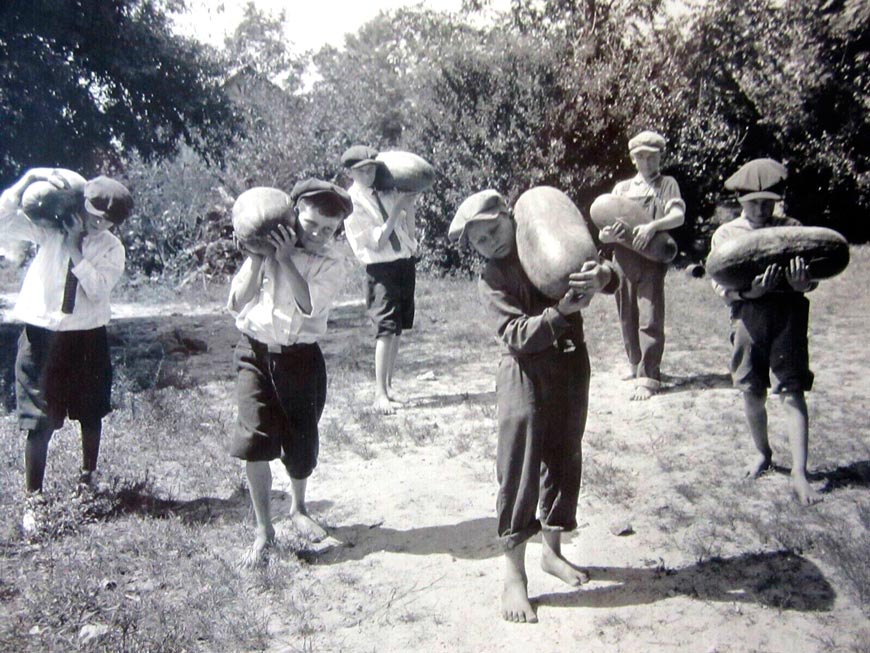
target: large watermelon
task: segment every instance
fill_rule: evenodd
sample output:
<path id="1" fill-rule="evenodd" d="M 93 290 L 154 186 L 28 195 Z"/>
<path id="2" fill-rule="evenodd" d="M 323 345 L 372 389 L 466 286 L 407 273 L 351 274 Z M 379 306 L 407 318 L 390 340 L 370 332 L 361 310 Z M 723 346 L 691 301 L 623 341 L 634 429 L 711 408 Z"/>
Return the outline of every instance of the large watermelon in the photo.
<path id="1" fill-rule="evenodd" d="M 666 232 L 657 232 L 646 246 L 642 249 L 635 249 L 632 245 L 636 227 L 650 222 L 650 217 L 640 204 L 627 198 L 611 194 L 603 194 L 596 198 L 590 208 L 590 216 L 594 224 L 600 229 L 609 226 L 613 226 L 618 220 L 626 226 L 626 240 L 618 244 L 633 250 L 650 260 L 667 263 L 671 262 L 676 256 L 678 252 L 678 246 L 672 237 Z"/>
<path id="2" fill-rule="evenodd" d="M 378 154 L 376 159 L 378 163 L 374 186 L 377 190 L 395 190 L 407 192 L 422 192 L 431 188 L 435 179 L 435 170 L 426 160 L 419 156 L 410 152 L 400 151 L 385 151 Z"/>
<path id="3" fill-rule="evenodd" d="M 519 259 L 531 282 L 543 293 L 553 299 L 560 299 L 568 290 L 568 277 L 570 273 L 579 271 L 585 262 L 598 260 L 597 251 L 584 219 L 579 210 L 565 193 L 553 187 L 542 186 L 530 189 L 519 197 L 514 207 L 514 214 L 517 226 L 516 242 Z"/>
<path id="4" fill-rule="evenodd" d="M 759 228 L 722 243 L 709 253 L 706 263 L 706 270 L 713 280 L 729 289 L 744 290 L 749 288 L 753 279 L 764 272 L 770 264 L 776 263 L 786 268 L 790 260 L 797 256 L 803 257 L 809 268 L 809 274 L 812 279 L 823 279 L 837 275 L 847 267 L 849 260 L 849 249 L 847 240 L 836 231 L 821 227 L 784 226 Z"/>
<path id="5" fill-rule="evenodd" d="M 240 194 L 235 201 L 232 210 L 232 216 L 234 232 L 240 242 L 263 239 L 279 225 L 290 227 L 294 224 L 295 214 L 292 201 L 289 195 L 280 189 L 268 187 L 254 187 Z"/>
<path id="6" fill-rule="evenodd" d="M 36 181 L 27 186 L 21 197 L 21 209 L 34 223 L 53 228 L 61 228 L 65 219 L 83 206 L 83 192 L 86 181 L 82 176 L 70 170 L 64 169 L 43 169 L 43 173 L 52 176 L 60 177 L 66 184 L 65 188 L 60 188 L 48 181 Z"/>

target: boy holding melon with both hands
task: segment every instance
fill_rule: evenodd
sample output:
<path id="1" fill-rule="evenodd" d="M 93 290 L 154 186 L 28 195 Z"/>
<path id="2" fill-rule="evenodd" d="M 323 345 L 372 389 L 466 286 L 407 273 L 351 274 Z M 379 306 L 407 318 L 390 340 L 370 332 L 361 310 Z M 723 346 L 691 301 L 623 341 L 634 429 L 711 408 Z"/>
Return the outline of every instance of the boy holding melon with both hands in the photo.
<path id="1" fill-rule="evenodd" d="M 614 248 L 613 258 L 620 280 L 616 301 L 629 368 L 625 378 L 634 380 L 635 386 L 631 400 L 647 400 L 661 388 L 661 364 L 665 342 L 665 306 L 664 281 L 668 264 L 647 259 L 636 251 L 645 247 L 657 232 L 670 230 L 681 226 L 685 219 L 685 205 L 675 178 L 660 174 L 661 158 L 665 145 L 665 138 L 653 131 L 643 131 L 630 139 L 628 145 L 631 159 L 637 171 L 637 176 L 616 184 L 612 194 L 628 198 L 640 204 L 649 216 L 649 222 L 636 228 L 631 246 L 621 246 Z M 603 228 L 598 236 L 603 243 L 624 243 L 627 234 L 621 225 Z"/>
<path id="2" fill-rule="evenodd" d="M 332 247 L 333 238 L 352 209 L 351 199 L 343 189 L 324 181 L 310 179 L 297 184 L 289 196 L 274 188 L 252 188 L 238 197 L 233 208 L 234 227 L 246 259 L 232 281 L 228 306 L 242 335 L 236 347 L 238 422 L 229 453 L 246 461 L 246 472 L 256 520 L 255 541 L 241 560 L 246 567 L 262 562 L 276 538 L 271 516 L 271 460 L 280 458 L 290 476 L 292 499 L 290 519 L 296 529 L 314 542 L 324 540 L 327 532 L 309 516 L 305 501 L 307 481 L 316 465 L 319 447 L 318 423 L 325 404 L 327 380 L 325 365 L 318 341 L 326 332 L 329 309 L 346 277 L 345 258 Z"/>
<path id="3" fill-rule="evenodd" d="M 587 262 L 580 271 L 570 275 L 568 292 L 558 301 L 550 299 L 531 284 L 519 261 L 516 244 L 516 226 L 500 193 L 487 189 L 470 196 L 460 206 L 449 228 L 449 240 L 469 244 L 488 261 L 478 284 L 482 298 L 494 320 L 503 351 L 497 375 L 498 429 L 497 467 L 499 487 L 497 505 L 499 538 L 504 548 L 505 575 L 501 606 L 503 619 L 514 622 L 537 622 L 537 616 L 528 599 L 525 553 L 526 541 L 541 530 L 543 542 L 542 569 L 576 587 L 589 580 L 587 573 L 567 560 L 561 553 L 561 532 L 576 529 L 576 511 L 581 479 L 581 443 L 587 415 L 590 363 L 583 336 L 581 311 L 598 291 L 613 292 L 618 279 L 608 263 Z"/>
<path id="4" fill-rule="evenodd" d="M 810 504 L 819 497 L 807 480 L 808 413 L 804 392 L 811 389 L 814 376 L 810 370 L 807 339 L 809 303 L 804 294 L 818 285 L 810 279 L 806 263 L 801 257 L 793 257 L 786 268 L 773 263 L 753 279 L 749 289 L 739 291 L 726 288 L 713 280 L 714 289 L 730 308 L 732 328 L 731 337 L 732 347 L 731 370 L 734 386 L 742 391 L 747 422 L 758 455 L 747 469 L 746 476 L 755 479 L 771 467 L 772 453 L 768 439 L 766 402 L 771 372 L 776 382 L 771 392 L 779 395 L 786 412 L 788 436 L 792 457 L 791 482 L 799 503 Z M 780 189 L 787 175 L 786 167 L 771 159 L 756 159 L 744 165 L 725 182 L 725 188 L 737 192 L 742 211 L 739 217 L 720 226 L 712 236 L 711 252 L 725 242 L 757 229 L 784 226 L 799 226 L 800 222 L 791 218 L 774 216 L 775 203 L 781 200 Z"/>

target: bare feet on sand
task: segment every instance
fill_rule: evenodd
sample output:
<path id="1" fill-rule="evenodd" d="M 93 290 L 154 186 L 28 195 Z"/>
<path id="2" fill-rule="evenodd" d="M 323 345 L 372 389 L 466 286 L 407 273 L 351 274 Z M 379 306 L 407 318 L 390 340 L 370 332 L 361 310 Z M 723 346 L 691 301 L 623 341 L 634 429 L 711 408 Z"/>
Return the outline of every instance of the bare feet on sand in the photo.
<path id="1" fill-rule="evenodd" d="M 385 415 L 391 415 L 395 413 L 396 407 L 398 404 L 390 400 L 388 396 L 380 394 L 376 396 L 374 404 L 374 409 L 377 413 Z"/>
<path id="2" fill-rule="evenodd" d="M 261 565 L 265 563 L 267 559 L 269 549 L 275 544 L 275 530 L 270 528 L 268 531 L 258 532 L 254 542 L 242 555 L 239 561 L 239 566 L 245 568 L 253 568 Z"/>
<path id="3" fill-rule="evenodd" d="M 504 620 L 516 623 L 536 623 L 538 619 L 529 601 L 527 593 L 527 580 L 523 577 L 508 576 L 505 580 L 502 596 L 502 616 Z"/>
<path id="4" fill-rule="evenodd" d="M 293 525 L 301 535 L 312 542 L 319 542 L 323 540 L 327 537 L 327 533 L 325 529 L 318 524 L 305 512 L 299 511 L 295 511 L 290 513 L 290 520 Z"/>
<path id="5" fill-rule="evenodd" d="M 541 563 L 542 570 L 558 578 L 571 586 L 578 587 L 589 581 L 589 576 L 587 572 L 564 558 L 562 555 L 550 552 L 545 548 L 542 554 Z"/>
<path id="6" fill-rule="evenodd" d="M 395 391 L 392 387 L 388 387 L 387 391 L 387 395 L 389 400 L 392 404 L 404 405 L 408 403 L 408 399 L 402 394 Z"/>
<path id="7" fill-rule="evenodd" d="M 771 455 L 758 454 L 758 457 L 745 469 L 745 477 L 751 479 L 757 479 L 772 468 Z"/>
<path id="8" fill-rule="evenodd" d="M 816 503 L 821 500 L 820 496 L 810 485 L 805 476 L 798 476 L 793 474 L 791 478 L 793 492 L 794 492 L 799 503 L 803 505 L 810 505 Z"/>
<path id="9" fill-rule="evenodd" d="M 633 392 L 630 398 L 631 401 L 645 401 L 651 398 L 655 393 L 653 389 L 643 386 L 639 385 L 635 387 Z"/>

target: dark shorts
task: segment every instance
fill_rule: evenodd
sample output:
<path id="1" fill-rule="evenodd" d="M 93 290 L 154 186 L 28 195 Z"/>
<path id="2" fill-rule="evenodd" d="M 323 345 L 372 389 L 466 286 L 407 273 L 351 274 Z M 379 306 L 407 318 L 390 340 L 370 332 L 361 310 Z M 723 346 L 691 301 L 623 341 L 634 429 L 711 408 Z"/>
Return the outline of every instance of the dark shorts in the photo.
<path id="1" fill-rule="evenodd" d="M 401 335 L 403 330 L 410 330 L 413 326 L 415 310 L 414 297 L 416 280 L 415 263 L 413 257 L 384 263 L 370 264 L 366 266 L 367 278 L 367 305 L 368 313 L 374 324 L 376 337 L 390 334 Z"/>
<path id="2" fill-rule="evenodd" d="M 297 479 L 307 478 L 316 466 L 319 449 L 318 423 L 325 405 L 327 377 L 323 356 L 317 344 L 300 344 L 282 348 L 282 352 L 270 353 L 264 344 L 243 335 L 235 349 L 235 364 L 238 372 L 236 390 L 237 396 L 238 418 L 235 435 L 229 449 L 232 456 L 248 461 L 270 461 L 280 457 L 291 477 Z"/>
<path id="3" fill-rule="evenodd" d="M 15 369 L 17 412 L 19 423 L 22 429 L 61 428 L 66 417 L 88 425 L 96 424 L 111 411 L 112 370 L 106 328 L 78 331 L 53 331 L 27 324 L 19 337 Z"/>
<path id="4" fill-rule="evenodd" d="M 734 387 L 761 395 L 771 386 L 770 374 L 774 377 L 772 393 L 809 391 L 812 387 L 814 376 L 809 367 L 807 330 L 808 326 L 809 302 L 803 295 L 795 293 L 783 293 L 782 295 L 767 297 L 762 300 L 738 302 L 732 306 L 732 328 L 731 337 L 732 349 L 731 370 Z"/>

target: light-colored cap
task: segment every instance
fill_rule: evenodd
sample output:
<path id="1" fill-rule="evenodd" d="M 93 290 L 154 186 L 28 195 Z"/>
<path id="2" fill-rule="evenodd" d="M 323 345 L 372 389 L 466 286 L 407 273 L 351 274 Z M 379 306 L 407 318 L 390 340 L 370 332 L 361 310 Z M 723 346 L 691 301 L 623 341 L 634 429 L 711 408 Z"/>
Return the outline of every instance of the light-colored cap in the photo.
<path id="1" fill-rule="evenodd" d="M 643 152 L 659 152 L 665 149 L 666 141 L 664 137 L 658 133 L 650 130 L 646 130 L 639 133 L 630 139 L 628 143 L 629 153 Z"/>
<path id="2" fill-rule="evenodd" d="M 725 188 L 736 192 L 741 200 L 761 199 L 782 200 L 782 187 L 787 176 L 787 170 L 784 165 L 774 159 L 766 158 L 761 158 L 750 161 L 742 166 L 724 182 Z"/>
<path id="3" fill-rule="evenodd" d="M 476 193 L 465 199 L 459 206 L 455 215 L 450 224 L 448 232 L 448 239 L 454 242 L 465 243 L 465 228 L 471 222 L 495 219 L 508 210 L 504 197 L 495 190 L 487 189 Z"/>

